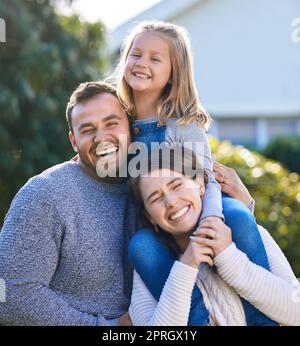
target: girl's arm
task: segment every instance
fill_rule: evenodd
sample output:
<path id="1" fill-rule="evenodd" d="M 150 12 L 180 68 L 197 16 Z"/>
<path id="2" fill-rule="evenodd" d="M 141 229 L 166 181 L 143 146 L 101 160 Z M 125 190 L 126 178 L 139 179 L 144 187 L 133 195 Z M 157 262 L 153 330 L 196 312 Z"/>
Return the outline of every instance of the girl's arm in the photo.
<path id="1" fill-rule="evenodd" d="M 221 277 L 241 296 L 274 321 L 284 325 L 300 325 L 300 285 L 293 272 L 286 258 L 276 243 L 265 229 L 259 226 L 261 234 L 268 257 L 271 272 L 268 271 L 250 261 L 244 253 L 237 249 L 234 243 L 227 247 L 224 251 L 214 258 L 214 262 Z"/>
<path id="2" fill-rule="evenodd" d="M 221 189 L 214 176 L 212 159 L 208 141 L 205 131 L 196 124 L 195 123 L 182 126 L 177 124 L 175 119 L 170 119 L 167 124 L 166 135 L 166 141 L 169 143 L 178 142 L 187 147 L 194 150 L 201 165 L 203 165 L 208 177 L 208 182 L 206 186 L 206 191 L 204 196 L 202 213 L 200 223 L 201 223 L 203 219 L 209 216 L 215 216 L 224 219 L 222 208 Z"/>
<path id="3" fill-rule="evenodd" d="M 250 193 L 234 169 L 217 162 L 213 162 L 213 172 L 214 170 L 216 180 L 220 184 L 222 192 L 228 194 L 229 196 L 242 202 L 248 207 L 252 214 L 254 214 L 255 206 L 255 202 Z"/>
<path id="4" fill-rule="evenodd" d="M 129 312 L 133 325 L 144 326 L 187 326 L 191 302 L 192 291 L 197 278 L 198 270 L 182 263 L 178 261 L 175 261 L 158 302 L 153 297 L 138 274 L 134 272 L 132 297 L 131 298 L 131 304 L 129 308 Z"/>

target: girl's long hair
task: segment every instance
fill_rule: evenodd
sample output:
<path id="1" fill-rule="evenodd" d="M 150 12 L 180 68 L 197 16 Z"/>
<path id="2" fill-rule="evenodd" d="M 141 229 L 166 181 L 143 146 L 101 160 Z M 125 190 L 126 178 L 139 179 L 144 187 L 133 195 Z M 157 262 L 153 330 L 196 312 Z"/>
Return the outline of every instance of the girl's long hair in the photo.
<path id="1" fill-rule="evenodd" d="M 136 113 L 132 90 L 125 80 L 124 75 L 127 58 L 136 37 L 140 34 L 147 32 L 152 32 L 158 35 L 168 43 L 170 51 L 171 71 L 170 81 L 162 92 L 157 111 L 158 119 L 163 122 L 168 118 L 178 118 L 178 124 L 185 125 L 194 122 L 198 123 L 202 127 L 207 129 L 211 123 L 211 118 L 201 103 L 197 93 L 193 76 L 193 71 L 191 50 L 188 35 L 184 28 L 174 24 L 158 21 L 152 21 L 150 22 L 142 22 L 135 27 L 125 39 L 122 44 L 120 58 L 114 72 L 106 79 L 108 81 L 116 86 L 118 96 L 126 111 L 130 115 L 135 119 Z"/>

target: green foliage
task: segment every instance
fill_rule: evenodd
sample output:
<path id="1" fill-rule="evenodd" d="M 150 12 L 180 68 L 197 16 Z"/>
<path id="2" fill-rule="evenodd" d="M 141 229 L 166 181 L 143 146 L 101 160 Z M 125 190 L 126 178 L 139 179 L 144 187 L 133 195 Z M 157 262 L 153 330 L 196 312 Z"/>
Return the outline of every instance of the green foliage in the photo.
<path id="1" fill-rule="evenodd" d="M 233 147 L 228 141 L 220 142 L 211 138 L 211 146 L 215 160 L 235 169 L 249 190 L 256 202 L 256 209 L 255 214 L 258 222 L 268 230 L 279 245 L 287 257 L 295 273 L 300 277 L 300 176 L 296 173 L 291 173 L 284 168 L 280 163 L 267 159 L 261 155 L 252 152 L 240 146 Z"/>
<path id="2" fill-rule="evenodd" d="M 269 158 L 279 161 L 285 165 L 290 171 L 300 173 L 300 137 L 278 137 L 274 138 L 262 152 L 263 155 Z"/>
<path id="3" fill-rule="evenodd" d="M 56 14 L 49 1 L 35 1 L 1 0 L 0 5 L 0 16 L 6 21 L 6 43 L 0 43 L 0 69 L 1 73 L 0 88 L 0 192 L 1 199 L 0 212 L 0 225 L 14 195 L 29 177 L 39 173 L 46 168 L 70 158 L 73 154 L 68 138 L 68 131 L 65 119 L 65 112 L 66 104 L 71 93 L 80 82 L 99 79 L 105 68 L 103 59 L 100 53 L 105 43 L 105 32 L 102 24 L 81 23 L 77 16 L 67 17 L 61 17 Z"/>

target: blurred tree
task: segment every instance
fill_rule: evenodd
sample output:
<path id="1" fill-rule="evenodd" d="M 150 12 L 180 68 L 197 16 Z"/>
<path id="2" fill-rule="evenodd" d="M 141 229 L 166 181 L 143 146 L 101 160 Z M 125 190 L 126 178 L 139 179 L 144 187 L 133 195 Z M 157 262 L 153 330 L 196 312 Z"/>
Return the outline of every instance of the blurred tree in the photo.
<path id="1" fill-rule="evenodd" d="M 284 164 L 289 170 L 295 172 L 300 173 L 300 137 L 294 136 L 281 136 L 277 137 L 270 141 L 266 148 L 262 150 L 262 154 L 267 157 L 272 159 L 277 160 Z"/>
<path id="2" fill-rule="evenodd" d="M 265 227 L 271 234 L 287 257 L 296 275 L 300 278 L 300 178 L 298 174 L 287 171 L 280 163 L 268 159 L 241 146 L 232 146 L 228 141 L 220 142 L 212 138 L 210 142 L 214 157 L 217 161 L 235 169 L 249 190 L 256 202 L 255 215 L 258 223 Z"/>
<path id="3" fill-rule="evenodd" d="M 101 23 L 92 24 L 88 23 L 82 23 L 77 16 L 67 17 L 62 17 L 55 13 L 53 2 L 38 0 L 34 1 L 0 0 L 0 17 L 6 21 L 6 43 L 0 43 L 0 176 L 0 227 L 14 195 L 29 177 L 39 173 L 46 168 L 70 158 L 73 154 L 68 138 L 68 131 L 64 115 L 66 104 L 71 93 L 80 82 L 99 79 L 105 68 L 105 62 L 100 52 L 105 43 L 105 29 Z"/>

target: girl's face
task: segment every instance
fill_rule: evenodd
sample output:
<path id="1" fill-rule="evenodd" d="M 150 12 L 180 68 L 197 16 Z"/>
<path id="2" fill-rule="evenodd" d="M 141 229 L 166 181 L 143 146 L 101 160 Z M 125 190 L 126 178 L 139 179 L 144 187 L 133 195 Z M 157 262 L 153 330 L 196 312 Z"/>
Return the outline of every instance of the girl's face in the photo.
<path id="1" fill-rule="evenodd" d="M 204 193 L 204 184 L 194 180 L 177 172 L 172 171 L 168 169 L 161 169 L 149 173 L 149 175 L 141 177 L 139 186 L 146 211 L 147 216 L 152 224 L 157 224 L 162 229 L 175 236 L 179 236 L 191 232 L 198 222 L 202 208 L 202 197 Z"/>
<path id="2" fill-rule="evenodd" d="M 157 92 L 159 98 L 170 78 L 171 74 L 171 64 L 168 43 L 157 34 L 150 32 L 145 32 L 135 37 L 127 58 L 124 77 L 129 86 L 132 88 L 133 92 Z"/>

